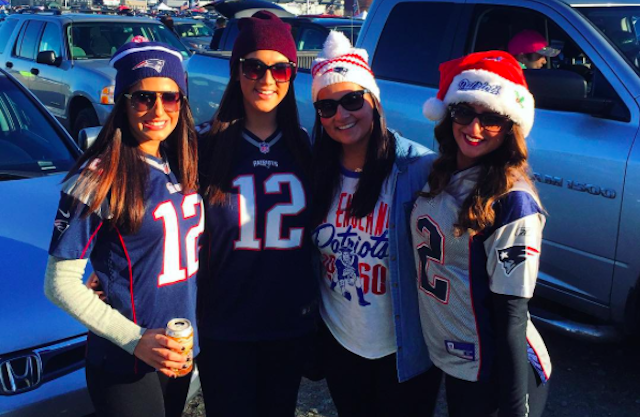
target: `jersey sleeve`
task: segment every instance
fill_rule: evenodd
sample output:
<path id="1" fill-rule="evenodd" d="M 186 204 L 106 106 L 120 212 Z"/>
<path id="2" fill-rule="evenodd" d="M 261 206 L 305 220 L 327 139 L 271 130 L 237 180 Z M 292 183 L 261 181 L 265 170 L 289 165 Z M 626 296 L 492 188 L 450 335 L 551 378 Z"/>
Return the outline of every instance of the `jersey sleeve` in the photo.
<path id="1" fill-rule="evenodd" d="M 87 259 L 95 245 L 97 235 L 103 224 L 103 216 L 107 215 L 106 203 L 97 211 L 91 212 L 88 199 L 83 199 L 75 197 L 74 190 L 79 176 L 75 175 L 68 179 L 62 186 L 61 195 L 54 222 L 53 232 L 48 254 L 61 259 Z"/>
<path id="2" fill-rule="evenodd" d="M 542 235 L 545 219 L 534 196 L 524 191 L 515 191 L 502 198 L 499 203 L 497 219 L 495 229 L 488 239 L 484 243 L 485 250 L 487 257 L 487 272 L 490 278 L 490 288 L 493 293 L 528 298 L 533 296 L 535 286 L 538 273 L 541 248 Z"/>

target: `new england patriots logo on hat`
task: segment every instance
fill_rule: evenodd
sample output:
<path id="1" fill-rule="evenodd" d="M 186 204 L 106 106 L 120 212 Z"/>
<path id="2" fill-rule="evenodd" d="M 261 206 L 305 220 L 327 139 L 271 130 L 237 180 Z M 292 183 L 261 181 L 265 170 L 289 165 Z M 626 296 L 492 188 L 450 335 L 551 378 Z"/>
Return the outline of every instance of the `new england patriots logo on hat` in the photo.
<path id="1" fill-rule="evenodd" d="M 503 249 L 498 249 L 498 259 L 501 263 L 507 275 L 510 275 L 512 271 L 529 257 L 535 256 L 539 254 L 538 250 L 534 248 L 526 246 L 514 246 Z"/>
<path id="2" fill-rule="evenodd" d="M 132 68 L 132 70 L 136 70 L 142 68 L 150 68 L 154 69 L 157 73 L 161 73 L 162 70 L 165 64 L 165 61 L 161 59 L 148 59 L 139 63 Z"/>

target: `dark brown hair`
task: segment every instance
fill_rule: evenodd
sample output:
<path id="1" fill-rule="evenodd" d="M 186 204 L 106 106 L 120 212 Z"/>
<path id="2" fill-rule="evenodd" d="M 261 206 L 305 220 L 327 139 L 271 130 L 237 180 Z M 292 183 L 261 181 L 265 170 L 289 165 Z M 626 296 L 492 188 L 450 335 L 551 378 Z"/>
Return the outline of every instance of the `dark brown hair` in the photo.
<path id="1" fill-rule="evenodd" d="M 480 162 L 481 170 L 478 183 L 463 203 L 455 229 L 455 234 L 460 237 L 465 231 L 469 231 L 472 235 L 487 227 L 491 226 L 495 221 L 495 212 L 493 204 L 513 187 L 514 183 L 520 180 L 524 180 L 536 191 L 529 177 L 528 152 L 524 135 L 520 125 L 514 124 L 510 131 L 506 133 L 504 140 L 500 147 L 483 157 Z M 453 135 L 453 122 L 449 113 L 435 128 L 435 137 L 439 144 L 440 155 L 434 163 L 428 181 L 430 189 L 428 193 L 418 193 L 424 197 L 434 197 L 444 191 L 457 167 L 457 160 L 458 146 Z"/>
<path id="2" fill-rule="evenodd" d="M 227 202 L 227 195 L 231 190 L 233 167 L 237 161 L 237 141 L 242 140 L 241 134 L 245 124 L 245 113 L 243 95 L 238 77 L 239 72 L 239 63 L 233 66 L 231 73 L 231 78 L 225 90 L 218 109 L 211 121 L 211 129 L 203 137 L 201 143 L 200 160 L 201 172 L 200 179 L 203 196 L 212 204 L 223 204 Z M 308 139 L 300 127 L 296 98 L 292 78 L 287 94 L 278 106 L 276 120 L 278 127 L 283 132 L 283 138 L 288 148 L 292 153 L 297 164 L 301 170 L 306 173 L 310 164 L 311 157 Z"/>
<path id="3" fill-rule="evenodd" d="M 74 194 L 79 200 L 87 200 L 91 212 L 97 211 L 107 198 L 111 217 L 110 224 L 128 233 L 134 233 L 139 230 L 145 211 L 145 191 L 148 186 L 148 165 L 143 161 L 144 154 L 130 129 L 127 114 L 127 99 L 121 94 L 96 140 L 78 160 L 65 179 L 69 178 L 80 170 L 80 174 Z M 180 110 L 179 120 L 175 129 L 161 145 L 172 165 L 184 193 L 197 191 L 197 139 L 190 107 L 187 100 L 183 98 Z M 88 163 L 87 167 L 81 168 Z"/>
<path id="4" fill-rule="evenodd" d="M 359 218 L 365 217 L 375 209 L 384 182 L 392 170 L 396 155 L 396 138 L 387 128 L 383 110 L 378 100 L 372 95 L 374 104 L 373 113 L 373 129 L 368 145 L 364 167 L 351 203 L 348 209 L 349 216 Z M 314 206 L 312 217 L 312 224 L 317 225 L 325 219 L 341 186 L 341 167 L 342 145 L 331 138 L 322 127 L 320 119 L 316 114 L 313 136 L 315 141 L 314 148 L 312 170 L 312 187 Z"/>

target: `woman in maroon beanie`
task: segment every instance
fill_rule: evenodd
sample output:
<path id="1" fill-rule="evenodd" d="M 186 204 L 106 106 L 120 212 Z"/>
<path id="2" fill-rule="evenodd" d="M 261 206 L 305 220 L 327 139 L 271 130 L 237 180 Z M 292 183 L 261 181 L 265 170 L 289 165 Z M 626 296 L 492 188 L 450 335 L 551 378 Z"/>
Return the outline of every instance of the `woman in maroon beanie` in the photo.
<path id="1" fill-rule="evenodd" d="M 313 273 L 309 237 L 309 201 L 307 169 L 310 165 L 310 145 L 308 135 L 300 128 L 292 80 L 296 75 L 297 53 L 289 26 L 271 13 L 263 11 L 239 21 L 239 33 L 230 59 L 231 78 L 208 132 L 201 134 L 200 182 L 206 207 L 206 228 L 201 253 L 201 267 L 198 277 L 198 318 L 201 352 L 198 361 L 207 415 L 216 417 L 293 416 L 309 337 L 315 327 L 316 282 Z"/>

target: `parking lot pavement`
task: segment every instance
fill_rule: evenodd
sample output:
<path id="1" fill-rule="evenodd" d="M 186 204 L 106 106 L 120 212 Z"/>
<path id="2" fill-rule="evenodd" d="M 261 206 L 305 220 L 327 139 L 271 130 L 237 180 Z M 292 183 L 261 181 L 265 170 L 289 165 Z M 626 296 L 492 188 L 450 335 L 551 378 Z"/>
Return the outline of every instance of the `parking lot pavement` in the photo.
<path id="1" fill-rule="evenodd" d="M 614 344 L 592 344 L 569 338 L 563 334 L 546 331 L 543 335 L 551 356 L 553 367 L 550 395 L 544 417 L 640 417 L 640 340 L 630 341 Z M 296 417 L 337 417 L 324 381 L 316 382 L 304 380 L 300 392 Z M 436 417 L 447 417 L 442 391 Z M 198 417 L 206 415 L 200 405 L 200 413 L 185 413 L 183 417 Z M 196 410 L 199 399 L 194 399 L 191 406 Z"/>

